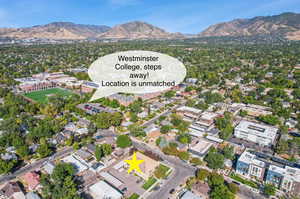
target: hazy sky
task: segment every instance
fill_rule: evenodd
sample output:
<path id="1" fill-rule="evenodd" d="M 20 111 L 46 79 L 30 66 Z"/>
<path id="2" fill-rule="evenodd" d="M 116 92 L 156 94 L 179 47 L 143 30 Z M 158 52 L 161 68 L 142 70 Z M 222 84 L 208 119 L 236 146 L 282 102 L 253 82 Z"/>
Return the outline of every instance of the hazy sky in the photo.
<path id="1" fill-rule="evenodd" d="M 256 16 L 262 16 L 278 14 L 284 12 L 296 12 L 300 13 L 300 0 L 0 0 L 0 27 L 20 27 L 44 24 L 56 21 L 67 21 L 77 23 L 86 24 L 107 25 L 111 26 L 134 20 L 144 21 L 162 28 L 170 32 L 197 33 L 213 24 L 239 18 L 248 18 Z"/>

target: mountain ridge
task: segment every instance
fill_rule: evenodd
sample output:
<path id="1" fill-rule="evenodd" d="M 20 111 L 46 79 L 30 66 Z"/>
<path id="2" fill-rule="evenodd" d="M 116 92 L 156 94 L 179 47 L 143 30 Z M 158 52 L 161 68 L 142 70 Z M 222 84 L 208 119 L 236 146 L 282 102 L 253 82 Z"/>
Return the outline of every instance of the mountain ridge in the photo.
<path id="1" fill-rule="evenodd" d="M 300 14 L 291 12 L 288 12 L 277 15 L 269 16 L 259 16 L 247 19 L 235 19 L 227 22 L 223 22 L 209 26 L 208 28 L 198 34 L 199 37 L 224 36 L 248 36 L 268 34 L 279 34 L 289 39 L 293 38 L 296 39 L 300 39 L 300 33 L 296 31 L 300 31 Z"/>
<path id="2" fill-rule="evenodd" d="M 168 32 L 163 29 L 146 22 L 140 21 L 133 21 L 117 25 L 111 27 L 104 25 L 100 25 L 78 24 L 70 22 L 54 22 L 43 25 L 37 25 L 29 27 L 15 28 L 0 28 L 0 38 L 7 38 L 26 39 L 33 38 L 58 39 L 62 40 L 67 39 L 75 40 L 94 39 L 129 39 L 133 40 L 144 39 L 176 39 L 204 37 L 241 36 L 272 35 L 280 36 L 290 40 L 300 40 L 300 14 L 289 12 L 288 12 L 277 15 L 269 16 L 261 16 L 245 19 L 238 18 L 233 20 L 212 25 L 203 31 L 197 34 L 192 34 L 172 33 Z"/>
<path id="3" fill-rule="evenodd" d="M 129 22 L 122 24 L 116 25 L 106 32 L 102 33 L 99 37 L 99 38 L 118 39 L 170 39 L 184 37 L 181 33 L 170 33 L 158 27 L 152 25 L 148 23 L 141 21 L 131 21 L 133 22 Z"/>
<path id="4" fill-rule="evenodd" d="M 77 24 L 70 22 L 53 22 L 48 24 L 42 25 L 36 25 L 31 27 L 15 28 L 0 28 L 0 36 L 5 37 L 12 37 L 21 39 L 32 38 L 37 38 L 58 39 L 84 39 L 92 37 L 95 37 L 95 35 L 100 34 L 109 30 L 110 28 L 109 26 L 101 25 L 95 25 Z"/>

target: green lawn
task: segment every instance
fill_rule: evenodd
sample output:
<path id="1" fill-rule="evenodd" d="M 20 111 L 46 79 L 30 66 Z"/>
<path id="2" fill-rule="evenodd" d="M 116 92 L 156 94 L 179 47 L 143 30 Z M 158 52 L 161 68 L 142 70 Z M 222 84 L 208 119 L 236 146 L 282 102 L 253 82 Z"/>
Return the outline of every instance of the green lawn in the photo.
<path id="1" fill-rule="evenodd" d="M 138 199 L 139 197 L 139 195 L 135 193 L 134 193 L 127 199 Z"/>
<path id="2" fill-rule="evenodd" d="M 155 169 L 154 173 L 155 177 L 160 179 L 162 178 L 166 178 L 169 174 L 169 172 L 170 168 L 162 164 L 161 164 Z"/>
<path id="3" fill-rule="evenodd" d="M 146 190 L 147 190 L 157 181 L 154 177 L 150 177 L 145 183 L 142 187 Z"/>
<path id="4" fill-rule="evenodd" d="M 56 95 L 64 97 L 65 96 L 69 96 L 73 94 L 73 93 L 67 90 L 60 88 L 52 88 L 50 89 L 42 90 L 38 91 L 34 91 L 29 93 L 25 93 L 24 96 L 29 98 L 39 103 L 43 103 L 43 104 L 47 103 L 49 95 Z"/>
<path id="5" fill-rule="evenodd" d="M 247 180 L 243 178 L 238 175 L 232 173 L 231 172 L 230 177 L 235 180 L 251 187 L 257 189 L 259 188 L 259 186 L 256 182 L 248 180 Z"/>

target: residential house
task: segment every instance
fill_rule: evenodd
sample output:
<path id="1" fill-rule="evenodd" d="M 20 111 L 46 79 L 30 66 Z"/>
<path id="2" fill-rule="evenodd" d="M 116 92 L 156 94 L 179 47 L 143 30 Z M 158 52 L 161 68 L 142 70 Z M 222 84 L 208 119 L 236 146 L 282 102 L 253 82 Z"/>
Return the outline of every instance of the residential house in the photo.
<path id="1" fill-rule="evenodd" d="M 42 170 L 46 173 L 51 175 L 52 174 L 55 167 L 55 165 L 51 162 L 47 162 L 42 168 Z"/>
<path id="2" fill-rule="evenodd" d="M 38 187 L 40 183 L 40 175 L 34 171 L 30 171 L 32 172 L 29 172 L 25 174 L 21 177 L 22 181 L 27 186 L 30 191 L 36 190 Z"/>
<path id="3" fill-rule="evenodd" d="M 81 173 L 89 168 L 87 164 L 78 158 L 78 157 L 74 155 L 70 155 L 62 159 L 63 162 L 72 164 L 75 168 L 76 170 L 76 174 L 80 174 Z"/>
<path id="4" fill-rule="evenodd" d="M 30 193 L 27 193 L 25 197 L 27 198 L 25 199 L 41 199 L 39 195 L 33 192 L 28 192 Z"/>
<path id="5" fill-rule="evenodd" d="M 0 193 L 0 195 L 2 195 L 6 197 L 8 199 L 25 199 L 25 196 L 18 183 L 16 182 L 8 182 L 5 186 L 1 188 Z"/>

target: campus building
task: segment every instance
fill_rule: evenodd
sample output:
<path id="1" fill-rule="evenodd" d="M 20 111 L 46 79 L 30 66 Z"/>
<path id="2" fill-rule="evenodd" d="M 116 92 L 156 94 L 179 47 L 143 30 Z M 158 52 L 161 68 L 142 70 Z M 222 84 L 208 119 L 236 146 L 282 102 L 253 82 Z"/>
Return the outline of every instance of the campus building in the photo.
<path id="1" fill-rule="evenodd" d="M 299 195 L 300 185 L 300 169 L 287 166 L 283 166 L 281 167 L 274 165 L 270 165 L 270 166 L 267 173 L 266 179 L 266 183 L 269 183 L 274 185 L 279 189 L 287 193 L 296 194 L 294 195 Z"/>
<path id="2" fill-rule="evenodd" d="M 117 94 L 112 94 L 114 95 L 110 95 L 108 98 L 111 100 L 117 100 L 120 104 L 124 106 L 128 106 L 135 101 L 135 97 L 131 95 Z"/>
<path id="3" fill-rule="evenodd" d="M 256 178 L 262 180 L 263 180 L 266 166 L 266 163 L 263 161 L 258 159 L 255 155 L 246 151 L 242 153 L 238 160 L 236 164 L 236 173 L 237 173 L 244 176 L 248 178 Z"/>
<path id="4" fill-rule="evenodd" d="M 81 85 L 81 92 L 84 93 L 90 93 L 99 88 L 99 85 L 93 82 L 87 81 L 85 83 L 84 81 Z"/>
<path id="5" fill-rule="evenodd" d="M 43 90 L 56 87 L 58 85 L 54 82 L 46 81 L 34 81 L 32 82 L 26 82 L 19 85 L 19 89 L 24 92 L 29 92 Z"/>
<path id="6" fill-rule="evenodd" d="M 278 128 L 270 126 L 259 124 L 252 122 L 243 120 L 235 127 L 234 136 L 238 138 L 256 143 L 263 146 L 270 146 L 274 144 L 276 139 L 277 135 Z"/>

